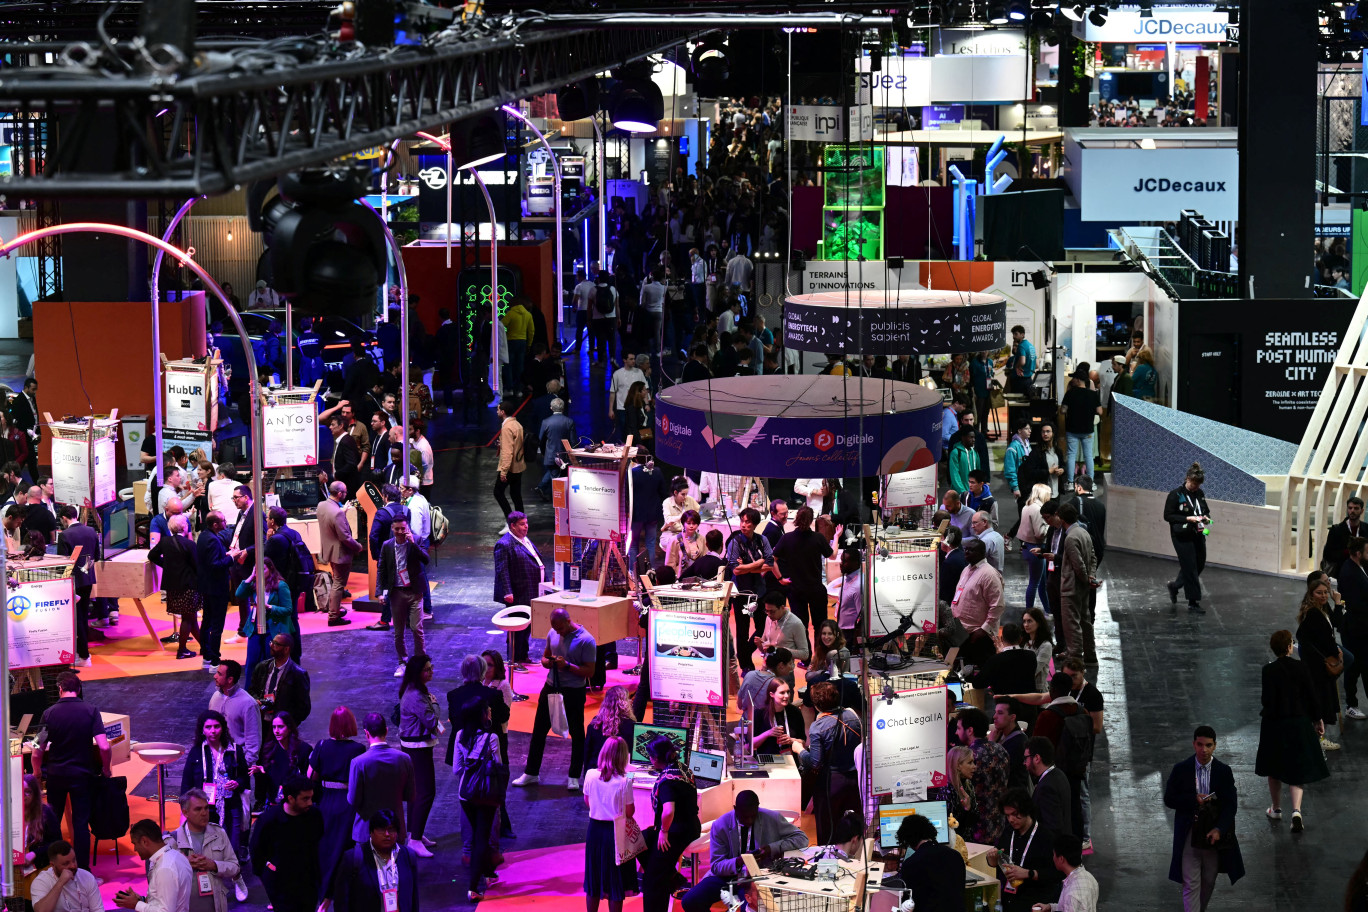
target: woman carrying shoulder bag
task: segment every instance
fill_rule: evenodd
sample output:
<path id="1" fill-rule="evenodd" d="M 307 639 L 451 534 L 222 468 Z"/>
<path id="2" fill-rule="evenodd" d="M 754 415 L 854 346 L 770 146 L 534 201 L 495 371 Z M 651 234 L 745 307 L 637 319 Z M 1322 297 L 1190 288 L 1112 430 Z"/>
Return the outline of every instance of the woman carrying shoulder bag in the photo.
<path id="1" fill-rule="evenodd" d="M 483 899 L 488 886 L 497 882 L 490 851 L 490 834 L 500 806 L 504 803 L 508 781 L 508 768 L 501 760 L 498 736 L 494 731 L 489 702 L 475 697 L 461 706 L 458 734 L 454 747 L 453 765 L 458 781 L 458 797 L 472 834 L 468 897 L 472 903 Z"/>
<path id="2" fill-rule="evenodd" d="M 1330 586 L 1324 578 L 1316 578 L 1309 584 L 1299 610 L 1296 637 L 1301 657 L 1315 687 L 1317 702 L 1316 707 L 1317 717 L 1327 726 L 1337 724 L 1339 714 L 1338 677 L 1343 670 L 1343 656 L 1335 640 L 1333 627 L 1329 615 Z M 1331 741 L 1322 731 L 1320 744 L 1324 750 L 1338 750 L 1341 744 Z"/>
<path id="3" fill-rule="evenodd" d="M 633 819 L 634 807 L 631 779 L 626 772 L 629 755 L 626 740 L 615 735 L 607 738 L 597 756 L 598 765 L 585 773 L 583 787 L 590 818 L 585 850 L 584 888 L 586 896 L 586 909 L 596 912 L 601 901 L 607 898 L 610 912 L 621 912 L 625 897 L 638 891 L 634 858 L 646 850 L 646 844 Z"/>
<path id="4" fill-rule="evenodd" d="M 162 582 L 166 595 L 166 607 L 168 614 L 180 616 L 178 659 L 191 658 L 197 654 L 187 648 L 188 637 L 193 635 L 198 642 L 201 636 L 197 616 L 202 606 L 202 597 L 198 587 L 198 576 L 196 546 L 188 537 L 188 518 L 183 515 L 175 515 L 169 521 L 170 535 L 159 539 L 148 555 L 148 560 L 162 569 Z"/>

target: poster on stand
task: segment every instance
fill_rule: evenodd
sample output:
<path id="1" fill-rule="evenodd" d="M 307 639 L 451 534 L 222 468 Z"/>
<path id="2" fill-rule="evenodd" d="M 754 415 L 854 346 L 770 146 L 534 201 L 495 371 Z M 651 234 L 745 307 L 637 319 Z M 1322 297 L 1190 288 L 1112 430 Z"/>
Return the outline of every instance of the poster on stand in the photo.
<path id="1" fill-rule="evenodd" d="M 59 502 L 78 506 L 99 507 L 114 501 L 117 495 L 116 474 L 117 470 L 115 440 L 111 437 L 96 440 L 91 447 L 84 438 L 52 437 L 51 442 L 52 473 L 55 499 Z M 92 497 L 90 460 L 93 453 L 94 460 L 93 470 L 95 489 Z"/>
<path id="2" fill-rule="evenodd" d="M 603 540 L 620 540 L 623 535 L 621 508 L 620 476 L 616 469 L 606 470 L 572 466 L 567 471 L 568 489 L 568 528 L 570 536 Z"/>
<path id="3" fill-rule="evenodd" d="M 650 690 L 652 699 L 720 707 L 725 705 L 722 615 L 652 611 L 649 616 L 650 670 Z"/>
<path id="4" fill-rule="evenodd" d="M 76 637 L 75 632 L 74 585 L 71 578 L 18 584 L 10 587 L 6 607 L 9 643 L 9 659 L 11 670 L 72 663 L 75 659 Z"/>
<path id="5" fill-rule="evenodd" d="M 210 431 L 215 430 L 210 425 L 210 405 L 216 392 L 203 374 L 181 371 L 166 370 L 165 375 L 165 416 L 164 429 Z"/>
<path id="6" fill-rule="evenodd" d="M 934 507 L 937 502 L 937 466 L 933 464 L 922 468 L 886 476 L 882 480 L 884 487 L 882 499 L 883 509 L 891 509 L 921 507 Z"/>
<path id="7" fill-rule="evenodd" d="M 871 707 L 872 743 L 872 786 L 874 794 L 891 795 L 896 800 L 925 801 L 927 788 L 944 784 L 945 755 L 947 750 L 946 731 L 946 687 L 939 686 L 899 692 L 891 703 L 881 697 L 874 699 Z"/>
<path id="8" fill-rule="evenodd" d="M 263 458 L 265 468 L 272 468 L 317 465 L 318 456 L 317 405 L 312 402 L 293 402 L 289 403 L 268 404 L 263 411 Z"/>
<path id="9" fill-rule="evenodd" d="M 905 621 L 910 617 L 912 622 L 910 630 L 919 633 L 924 622 L 936 622 L 938 560 L 936 550 L 891 553 L 887 558 L 879 558 L 874 561 L 874 597 L 868 629 L 875 638 L 906 627 Z"/>

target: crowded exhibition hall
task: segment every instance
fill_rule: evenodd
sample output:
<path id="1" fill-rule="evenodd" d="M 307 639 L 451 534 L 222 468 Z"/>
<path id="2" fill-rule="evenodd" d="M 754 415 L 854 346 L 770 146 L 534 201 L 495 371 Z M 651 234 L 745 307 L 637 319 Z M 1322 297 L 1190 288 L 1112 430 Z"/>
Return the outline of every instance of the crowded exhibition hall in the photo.
<path id="1" fill-rule="evenodd" d="M 0 857 L 2 903 L 16 912 L 429 912 L 476 907 L 511 912 L 1131 912 L 1306 909 L 1368 912 L 1368 779 L 1368 445 L 1368 210 L 1362 206 L 1368 13 L 1340 0 L 911 0 L 893 7 L 864 0 L 7 0 L 0 4 L 0 663 L 9 754 L 0 803 L 11 845 Z"/>

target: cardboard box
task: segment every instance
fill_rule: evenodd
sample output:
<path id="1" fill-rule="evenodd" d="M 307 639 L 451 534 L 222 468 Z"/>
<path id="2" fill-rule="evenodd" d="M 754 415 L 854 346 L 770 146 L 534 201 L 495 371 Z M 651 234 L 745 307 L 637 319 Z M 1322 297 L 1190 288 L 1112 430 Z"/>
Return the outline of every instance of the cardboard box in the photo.
<path id="1" fill-rule="evenodd" d="M 133 497 L 135 508 L 135 515 L 147 515 L 151 512 L 147 504 L 147 490 L 149 482 L 146 478 L 134 482 L 132 486 L 133 490 Z"/>
<path id="2" fill-rule="evenodd" d="M 107 737 L 110 743 L 112 756 L 112 764 L 118 764 L 127 761 L 130 757 L 131 734 L 130 717 L 125 714 L 110 713 L 101 711 L 101 715 Z"/>

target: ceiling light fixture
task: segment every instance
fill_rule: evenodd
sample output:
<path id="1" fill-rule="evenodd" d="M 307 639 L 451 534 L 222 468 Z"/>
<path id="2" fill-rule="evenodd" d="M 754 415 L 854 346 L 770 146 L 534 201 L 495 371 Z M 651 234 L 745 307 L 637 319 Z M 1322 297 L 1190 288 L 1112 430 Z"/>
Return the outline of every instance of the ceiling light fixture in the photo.
<path id="1" fill-rule="evenodd" d="M 452 162 L 456 170 L 469 170 L 504 157 L 507 153 L 505 141 L 505 121 L 501 115 L 491 112 L 463 120 L 454 125 L 451 135 Z"/>
<path id="2" fill-rule="evenodd" d="M 1085 16 L 1085 6 L 1081 3 L 1070 6 L 1060 5 L 1060 13 L 1067 19 L 1074 22 L 1079 22 L 1083 20 Z"/>

